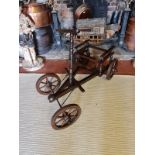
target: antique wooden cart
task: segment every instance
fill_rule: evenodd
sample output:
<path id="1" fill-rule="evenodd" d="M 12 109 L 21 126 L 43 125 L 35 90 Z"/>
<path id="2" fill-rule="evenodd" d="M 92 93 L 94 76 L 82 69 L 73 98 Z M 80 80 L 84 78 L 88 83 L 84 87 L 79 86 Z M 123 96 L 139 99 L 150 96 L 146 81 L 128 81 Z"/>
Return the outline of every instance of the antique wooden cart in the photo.
<path id="1" fill-rule="evenodd" d="M 53 128 L 57 130 L 59 129 L 63 129 L 69 126 L 75 122 L 77 120 L 81 113 L 81 108 L 76 104 L 69 104 L 64 106 L 65 103 L 73 91 L 74 89 L 79 88 L 81 92 L 85 92 L 84 87 L 83 89 L 82 84 L 86 83 L 88 81 L 97 76 L 102 77 L 103 73 L 104 74 L 106 75 L 106 79 L 110 80 L 113 76 L 116 70 L 117 64 L 117 59 L 113 58 L 113 48 L 112 46 L 109 50 L 105 50 L 101 48 L 91 45 L 88 40 L 74 47 L 73 37 L 78 33 L 75 29 L 65 30 L 62 29 L 58 32 L 65 33 L 69 33 L 70 35 L 70 48 L 69 59 L 70 63 L 69 67 L 65 69 L 66 71 L 66 75 L 63 80 L 60 80 L 59 76 L 54 73 L 46 74 L 40 77 L 37 82 L 36 84 L 36 88 L 39 93 L 44 95 L 48 95 L 48 98 L 49 102 L 57 101 L 58 104 L 60 108 L 56 112 L 53 116 L 51 120 L 51 124 Z M 87 76 L 80 80 L 75 79 L 75 77 L 80 69 L 85 70 L 90 73 Z M 67 95 L 62 103 L 60 103 L 60 97 Z"/>

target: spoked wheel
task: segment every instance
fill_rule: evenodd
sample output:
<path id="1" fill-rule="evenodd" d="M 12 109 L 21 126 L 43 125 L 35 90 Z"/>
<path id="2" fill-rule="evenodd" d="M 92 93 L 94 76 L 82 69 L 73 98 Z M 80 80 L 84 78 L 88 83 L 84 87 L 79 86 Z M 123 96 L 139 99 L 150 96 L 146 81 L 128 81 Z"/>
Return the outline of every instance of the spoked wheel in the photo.
<path id="1" fill-rule="evenodd" d="M 106 79 L 109 80 L 111 79 L 116 71 L 116 69 L 118 61 L 117 59 L 114 59 L 111 61 L 106 74 Z"/>
<path id="2" fill-rule="evenodd" d="M 75 122 L 79 117 L 81 113 L 81 109 L 78 105 L 74 104 L 71 104 L 67 105 L 58 110 L 53 116 L 51 120 L 51 124 L 54 129 L 57 130 L 63 129 L 69 126 Z"/>
<path id="3" fill-rule="evenodd" d="M 60 85 L 61 84 L 61 80 L 60 79 L 56 74 L 52 73 L 51 74 L 47 74 L 40 77 L 36 83 L 36 88 L 39 93 L 45 95 L 47 95 L 51 93 L 54 93 Z"/>

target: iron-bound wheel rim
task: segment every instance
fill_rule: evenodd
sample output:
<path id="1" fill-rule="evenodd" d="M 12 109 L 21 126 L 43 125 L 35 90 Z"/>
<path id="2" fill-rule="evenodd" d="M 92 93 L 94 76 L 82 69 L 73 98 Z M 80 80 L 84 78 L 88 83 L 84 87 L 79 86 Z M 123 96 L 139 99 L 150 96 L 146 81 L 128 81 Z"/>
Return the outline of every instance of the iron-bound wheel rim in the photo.
<path id="1" fill-rule="evenodd" d="M 116 69 L 118 61 L 117 59 L 114 59 L 111 61 L 106 74 L 106 79 L 109 80 L 111 79 L 116 71 Z"/>
<path id="2" fill-rule="evenodd" d="M 67 105 L 58 110 L 53 116 L 51 120 L 51 124 L 52 128 L 55 128 L 53 129 L 57 130 L 63 129 L 73 124 L 79 117 L 81 113 L 81 109 L 78 105 L 74 104 L 70 104 L 68 105 Z"/>
<path id="3" fill-rule="evenodd" d="M 61 83 L 61 80 L 60 79 L 56 74 L 52 73 L 50 74 L 46 74 L 40 77 L 36 83 L 36 88 L 39 93 L 45 95 L 49 95 L 47 94 L 53 93 L 58 89 Z"/>

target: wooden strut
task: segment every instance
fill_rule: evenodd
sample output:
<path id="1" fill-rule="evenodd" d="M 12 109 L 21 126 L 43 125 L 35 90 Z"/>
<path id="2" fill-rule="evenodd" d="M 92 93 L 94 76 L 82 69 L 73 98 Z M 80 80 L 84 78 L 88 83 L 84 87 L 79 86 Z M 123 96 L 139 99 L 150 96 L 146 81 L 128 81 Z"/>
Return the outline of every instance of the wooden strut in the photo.
<path id="1" fill-rule="evenodd" d="M 79 81 L 78 81 L 73 78 L 74 79 L 72 85 L 69 84 L 69 80 L 68 78 L 65 82 L 59 89 L 55 94 L 51 94 L 48 96 L 49 102 L 52 102 L 61 97 L 65 95 L 76 88 L 80 88 L 79 89 L 83 91 L 84 90 L 83 88 L 81 89 L 81 85 L 90 80 L 99 74 L 95 71 L 95 72 L 90 75 L 87 77 Z"/>
<path id="2" fill-rule="evenodd" d="M 49 102 L 52 102 L 65 95 L 76 88 L 79 88 L 82 92 L 86 91 L 82 88 L 81 84 L 82 85 L 88 81 L 99 75 L 99 72 L 96 68 L 93 73 L 79 81 L 77 81 L 73 76 L 73 82 L 71 86 L 69 83 L 69 79 L 67 79 L 64 83 L 55 94 L 51 94 L 48 96 Z M 102 73 L 104 74 L 107 69 L 106 67 Z"/>

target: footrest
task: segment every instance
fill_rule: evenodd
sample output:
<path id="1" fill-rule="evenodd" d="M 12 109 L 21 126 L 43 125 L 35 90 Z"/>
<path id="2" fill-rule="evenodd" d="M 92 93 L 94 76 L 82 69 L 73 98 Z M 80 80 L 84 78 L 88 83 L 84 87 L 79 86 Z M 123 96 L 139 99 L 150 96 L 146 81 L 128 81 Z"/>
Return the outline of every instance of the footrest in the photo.
<path id="1" fill-rule="evenodd" d="M 84 89 L 78 81 L 74 79 L 75 85 L 77 85 L 81 92 L 85 92 L 85 90 Z"/>
<path id="2" fill-rule="evenodd" d="M 84 88 L 80 85 L 77 87 L 79 88 L 81 92 L 85 92 Z"/>

